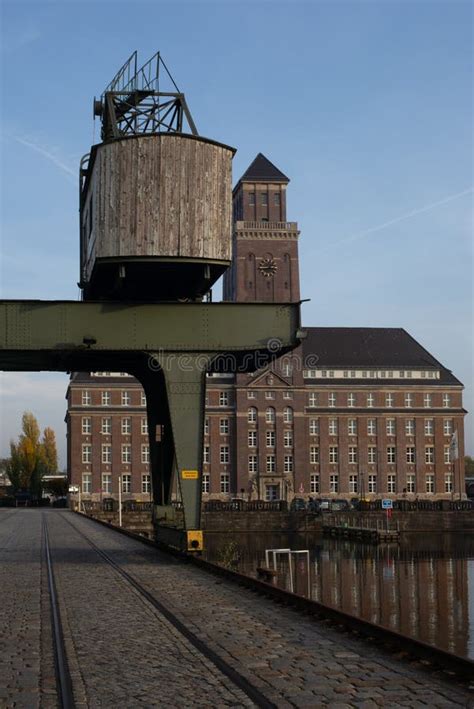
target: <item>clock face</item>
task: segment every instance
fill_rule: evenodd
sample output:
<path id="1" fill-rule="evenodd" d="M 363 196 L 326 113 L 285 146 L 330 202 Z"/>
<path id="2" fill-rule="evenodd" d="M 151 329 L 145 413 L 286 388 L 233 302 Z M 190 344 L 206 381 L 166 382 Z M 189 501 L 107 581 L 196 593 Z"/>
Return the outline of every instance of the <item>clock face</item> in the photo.
<path id="1" fill-rule="evenodd" d="M 269 278 L 274 276 L 277 270 L 277 266 L 275 260 L 269 257 L 264 257 L 259 263 L 258 267 L 260 272 L 264 277 Z"/>

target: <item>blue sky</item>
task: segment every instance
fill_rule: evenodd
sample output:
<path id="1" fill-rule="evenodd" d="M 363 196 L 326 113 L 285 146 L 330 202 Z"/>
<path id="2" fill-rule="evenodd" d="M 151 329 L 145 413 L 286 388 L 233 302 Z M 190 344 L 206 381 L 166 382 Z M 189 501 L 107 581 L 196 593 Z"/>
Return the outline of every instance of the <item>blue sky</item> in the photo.
<path id="1" fill-rule="evenodd" d="M 6 298 L 78 299 L 78 255 L 77 174 L 79 159 L 99 137 L 99 124 L 92 121 L 92 101 L 135 48 L 143 62 L 159 49 L 187 100 L 200 133 L 237 147 L 233 177 L 237 179 L 260 150 L 290 177 L 288 219 L 299 221 L 302 297 L 312 299 L 304 307 L 304 322 L 309 325 L 404 327 L 466 384 L 465 408 L 473 410 L 472 369 L 472 188 L 472 3 L 455 1 L 304 2 L 281 0 L 201 2 L 27 2 L 2 0 L 1 231 L 1 297 Z M 54 425 L 65 463 L 65 374 L 2 374 L 0 456 L 7 453 L 9 437 L 17 435 L 22 410 L 31 409 L 43 425 Z M 474 454 L 471 416 L 466 419 L 469 453 Z"/>

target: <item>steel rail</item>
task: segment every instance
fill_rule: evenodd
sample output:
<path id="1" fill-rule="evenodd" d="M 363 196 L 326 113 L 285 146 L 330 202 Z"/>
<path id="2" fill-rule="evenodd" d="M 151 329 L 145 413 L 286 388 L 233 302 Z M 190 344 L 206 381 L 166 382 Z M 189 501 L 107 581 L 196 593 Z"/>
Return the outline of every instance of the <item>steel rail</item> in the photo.
<path id="1" fill-rule="evenodd" d="M 172 626 L 182 635 L 207 659 L 239 689 L 258 707 L 262 709 L 276 709 L 276 705 L 267 698 L 241 674 L 223 659 L 194 633 L 173 613 L 160 601 L 148 591 L 131 575 L 118 564 L 105 552 L 101 549 L 85 534 L 74 525 L 65 515 L 61 514 L 62 518 L 74 529 L 76 533 L 84 539 L 97 554 L 136 590 L 157 610 L 161 613 Z"/>
<path id="2" fill-rule="evenodd" d="M 49 536 L 45 515 L 43 512 L 42 516 L 44 545 L 46 560 L 52 625 L 56 680 L 58 689 L 58 698 L 62 709 L 74 709 L 75 705 L 72 682 L 68 664 L 60 613 L 58 598 L 56 588 L 53 565 L 50 549 Z"/>

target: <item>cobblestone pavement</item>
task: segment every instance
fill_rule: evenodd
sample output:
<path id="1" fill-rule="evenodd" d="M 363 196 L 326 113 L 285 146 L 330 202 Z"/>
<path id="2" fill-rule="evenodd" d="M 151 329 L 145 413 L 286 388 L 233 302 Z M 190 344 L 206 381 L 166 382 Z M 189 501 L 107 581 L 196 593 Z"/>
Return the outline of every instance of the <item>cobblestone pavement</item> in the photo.
<path id="1" fill-rule="evenodd" d="M 51 641 L 43 573 L 41 567 L 41 515 L 47 520 L 66 645 L 77 707 L 200 707 L 253 706 L 250 700 L 96 552 L 72 526 L 85 534 L 138 581 L 198 637 L 279 707 L 364 707 L 474 707 L 472 694 L 331 628 L 271 602 L 233 584 L 215 577 L 82 517 L 58 510 L 0 510 L 0 556 L 2 587 L 2 614 L 0 707 L 54 707 L 56 702 L 51 664 Z"/>

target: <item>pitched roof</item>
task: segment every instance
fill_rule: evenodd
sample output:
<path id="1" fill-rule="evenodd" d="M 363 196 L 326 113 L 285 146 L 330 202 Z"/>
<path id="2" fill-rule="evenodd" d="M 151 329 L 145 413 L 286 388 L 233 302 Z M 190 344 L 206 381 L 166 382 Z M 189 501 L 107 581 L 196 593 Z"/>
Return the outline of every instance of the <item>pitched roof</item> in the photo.
<path id="1" fill-rule="evenodd" d="M 289 183 L 289 178 L 285 175 L 260 152 L 247 169 L 240 179 L 240 181 L 262 181 L 282 182 Z"/>
<path id="2" fill-rule="evenodd" d="M 423 369 L 427 370 L 432 368 L 441 370 L 441 380 L 445 383 L 462 384 L 452 374 L 408 333 L 402 328 L 307 327 L 307 336 L 302 343 L 303 357 L 317 358 L 316 366 L 338 367 L 386 367 Z"/>

